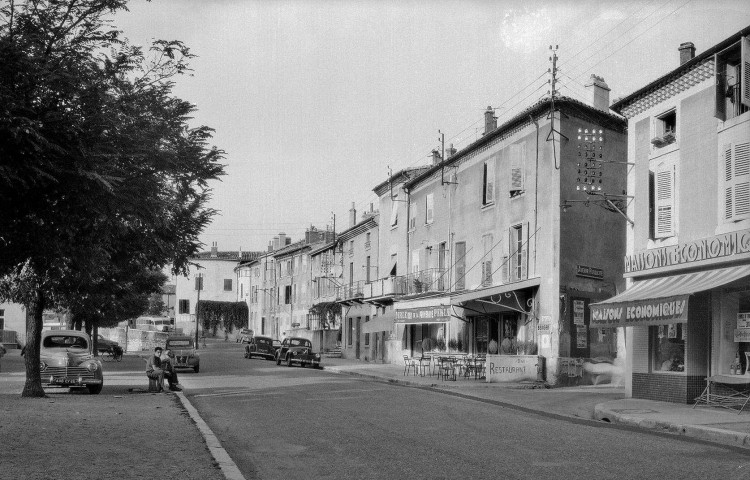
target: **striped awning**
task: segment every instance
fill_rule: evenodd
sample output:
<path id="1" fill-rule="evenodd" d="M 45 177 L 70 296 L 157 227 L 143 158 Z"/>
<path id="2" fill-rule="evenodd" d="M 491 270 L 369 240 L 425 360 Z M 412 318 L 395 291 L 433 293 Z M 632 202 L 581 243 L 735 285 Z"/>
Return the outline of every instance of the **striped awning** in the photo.
<path id="1" fill-rule="evenodd" d="M 750 275 L 750 265 L 739 266 L 696 272 L 637 281 L 626 291 L 607 300 L 590 305 L 591 309 L 591 327 L 606 327 L 656 325 L 687 322 L 687 301 L 690 294 L 708 290 L 721 286 Z"/>

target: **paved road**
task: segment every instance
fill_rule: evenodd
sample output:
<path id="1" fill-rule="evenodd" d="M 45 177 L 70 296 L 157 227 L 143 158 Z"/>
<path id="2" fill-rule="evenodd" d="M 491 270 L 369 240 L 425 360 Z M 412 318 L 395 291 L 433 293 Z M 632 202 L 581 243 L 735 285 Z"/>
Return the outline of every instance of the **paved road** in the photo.
<path id="1" fill-rule="evenodd" d="M 244 360 L 240 344 L 217 344 L 202 352 L 200 375 L 185 373 L 180 379 L 193 403 L 247 479 L 308 478 L 356 479 L 378 478 L 485 478 L 538 479 L 707 478 L 750 478 L 750 460 L 745 451 L 584 421 L 564 420 L 451 396 L 434 390 L 405 387 L 299 367 L 288 368 L 262 359 Z"/>

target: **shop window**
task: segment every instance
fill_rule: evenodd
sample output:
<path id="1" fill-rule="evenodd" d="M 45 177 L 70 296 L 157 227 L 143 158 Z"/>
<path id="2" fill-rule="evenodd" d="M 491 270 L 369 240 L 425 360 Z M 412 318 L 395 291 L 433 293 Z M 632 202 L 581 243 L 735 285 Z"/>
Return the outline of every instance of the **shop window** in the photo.
<path id="1" fill-rule="evenodd" d="M 749 37 L 744 37 L 736 43 L 715 55 L 715 76 L 716 80 L 715 109 L 716 118 L 725 121 L 743 114 L 750 109 L 750 69 L 750 41 Z"/>
<path id="2" fill-rule="evenodd" d="M 654 326 L 650 327 L 650 334 L 652 341 L 652 372 L 663 372 L 684 373 L 685 369 L 685 348 L 687 336 L 687 325 L 682 323 L 671 324 Z"/>

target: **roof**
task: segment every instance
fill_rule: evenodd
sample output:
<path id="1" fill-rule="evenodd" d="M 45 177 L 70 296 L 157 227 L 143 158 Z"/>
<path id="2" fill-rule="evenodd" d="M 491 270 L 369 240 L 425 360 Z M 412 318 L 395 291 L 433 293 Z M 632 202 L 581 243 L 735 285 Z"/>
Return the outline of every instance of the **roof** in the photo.
<path id="1" fill-rule="evenodd" d="M 240 258 L 240 251 L 220 251 L 214 252 L 208 251 L 210 252 L 200 252 L 190 257 L 191 259 L 210 260 L 215 260 L 238 261 Z"/>
<path id="2" fill-rule="evenodd" d="M 610 108 L 619 113 L 626 105 L 677 78 L 689 71 L 699 64 L 738 41 L 743 37 L 750 33 L 750 25 L 731 36 L 684 63 L 675 69 L 660 77 L 627 96 L 613 103 Z"/>
<path id="3" fill-rule="evenodd" d="M 335 247 L 336 242 L 334 241 L 335 242 L 330 242 L 326 243 L 321 246 L 310 251 L 310 255 L 313 256 L 324 251 L 332 249 Z"/>
<path id="4" fill-rule="evenodd" d="M 446 166 L 454 164 L 476 150 L 526 124 L 531 124 L 531 119 L 547 114 L 553 103 L 552 98 L 544 98 L 523 111 L 447 159 L 433 166 L 415 178 L 405 183 L 405 188 L 410 189 Z M 555 108 L 566 113 L 585 120 L 595 122 L 609 129 L 625 132 L 626 126 L 626 120 L 617 115 L 597 109 L 581 101 L 565 96 L 554 98 Z"/>
<path id="5" fill-rule="evenodd" d="M 406 182 L 431 168 L 431 166 L 420 166 L 418 167 L 409 167 L 392 174 L 389 179 L 379 184 L 372 189 L 379 197 L 384 193 L 387 188 L 394 184 L 398 184 Z"/>
<path id="6" fill-rule="evenodd" d="M 273 257 L 282 257 L 296 252 L 304 248 L 310 246 L 303 240 L 301 240 L 281 248 L 273 252 Z"/>
<path id="7" fill-rule="evenodd" d="M 340 233 L 337 237 L 339 241 L 345 241 L 358 235 L 372 228 L 377 227 L 378 223 L 377 224 L 378 215 L 368 216 L 367 217 L 348 229 Z"/>

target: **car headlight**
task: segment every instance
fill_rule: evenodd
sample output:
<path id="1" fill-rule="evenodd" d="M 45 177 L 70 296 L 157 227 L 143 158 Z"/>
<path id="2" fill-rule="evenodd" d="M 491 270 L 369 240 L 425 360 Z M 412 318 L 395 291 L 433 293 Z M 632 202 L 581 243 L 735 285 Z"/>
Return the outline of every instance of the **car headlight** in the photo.
<path id="1" fill-rule="evenodd" d="M 42 361 L 40 364 L 40 371 L 42 372 L 46 370 L 48 366 L 45 362 Z"/>
<path id="2" fill-rule="evenodd" d="M 320 359 L 320 354 L 317 354 L 317 352 L 314 356 L 315 359 L 318 360 Z"/>
<path id="3" fill-rule="evenodd" d="M 95 362 L 91 362 L 85 367 L 91 372 L 95 372 L 99 367 L 97 363 Z"/>

